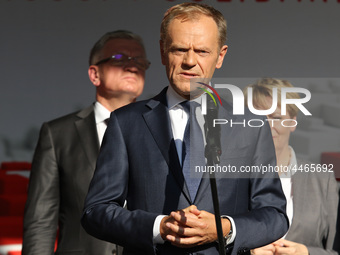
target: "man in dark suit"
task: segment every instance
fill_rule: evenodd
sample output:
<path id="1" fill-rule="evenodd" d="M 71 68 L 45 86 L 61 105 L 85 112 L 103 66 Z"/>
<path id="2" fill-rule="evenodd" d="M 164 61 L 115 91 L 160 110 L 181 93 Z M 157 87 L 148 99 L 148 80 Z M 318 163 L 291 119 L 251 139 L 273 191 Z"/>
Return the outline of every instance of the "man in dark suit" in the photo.
<path id="1" fill-rule="evenodd" d="M 161 27 L 161 48 L 162 62 L 165 66 L 170 85 L 154 98 L 124 107 L 112 113 L 110 121 L 98 159 L 95 173 L 86 199 L 82 223 L 87 232 L 98 238 L 124 246 L 124 254 L 175 254 L 218 255 L 218 248 L 213 206 L 208 178 L 201 178 L 199 186 L 194 190 L 193 178 L 186 177 L 184 173 L 187 148 L 179 145 L 186 144 L 185 131 L 189 117 L 181 102 L 190 100 L 190 78 L 211 78 L 216 68 L 221 68 L 228 47 L 224 44 L 226 37 L 226 22 L 221 13 L 211 7 L 194 3 L 184 3 L 173 7 L 166 12 Z M 285 213 L 285 200 L 278 178 L 218 178 L 217 183 L 220 205 L 222 227 L 228 254 L 247 254 L 251 248 L 276 240 L 286 233 L 288 223 Z M 264 128 L 240 128 L 235 126 L 221 129 L 221 140 L 222 148 L 221 165 L 231 165 L 237 167 L 255 165 L 275 165 L 275 154 L 269 126 L 265 124 Z M 232 109 L 226 105 L 219 110 L 221 116 L 232 118 L 236 122 L 253 117 L 248 113 L 243 116 L 232 116 Z M 123 208 L 124 201 L 127 201 L 127 209 Z"/>
<path id="2" fill-rule="evenodd" d="M 144 84 L 145 72 L 150 63 L 146 60 L 146 55 L 142 40 L 138 35 L 128 31 L 119 30 L 107 33 L 100 38 L 91 50 L 88 73 L 90 80 L 96 88 L 96 102 L 87 108 L 43 124 L 34 156 L 29 186 L 28 197 L 25 210 L 24 225 L 23 255 L 34 255 L 53 254 L 58 227 L 59 233 L 56 254 L 67 254 L 99 255 L 117 254 L 115 245 L 101 241 L 87 234 L 81 226 L 80 221 L 84 202 L 91 178 L 92 178 L 99 149 L 106 127 L 106 123 L 111 111 L 135 101 L 138 96 L 142 93 Z"/>

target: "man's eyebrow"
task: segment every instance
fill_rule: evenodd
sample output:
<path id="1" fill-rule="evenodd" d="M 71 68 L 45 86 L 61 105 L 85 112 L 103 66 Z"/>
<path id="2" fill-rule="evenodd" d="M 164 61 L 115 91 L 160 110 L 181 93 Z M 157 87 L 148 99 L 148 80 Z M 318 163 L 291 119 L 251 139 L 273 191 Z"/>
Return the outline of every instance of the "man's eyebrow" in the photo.
<path id="1" fill-rule="evenodd" d="M 186 46 L 182 44 L 171 44 L 169 47 L 169 49 L 179 49 L 177 48 L 184 49 L 188 49 L 191 47 L 187 46 Z"/>
<path id="2" fill-rule="evenodd" d="M 181 44 L 173 44 L 169 46 L 169 50 L 180 49 L 185 49 L 187 50 L 191 48 L 190 46 L 186 46 Z M 211 52 L 211 49 L 209 47 L 203 46 L 201 47 L 197 46 L 199 47 L 194 47 L 193 51 L 204 51 Z"/>
<path id="3" fill-rule="evenodd" d="M 210 48 L 203 46 L 201 47 L 197 47 L 193 49 L 196 51 L 205 51 L 209 52 L 212 50 Z"/>

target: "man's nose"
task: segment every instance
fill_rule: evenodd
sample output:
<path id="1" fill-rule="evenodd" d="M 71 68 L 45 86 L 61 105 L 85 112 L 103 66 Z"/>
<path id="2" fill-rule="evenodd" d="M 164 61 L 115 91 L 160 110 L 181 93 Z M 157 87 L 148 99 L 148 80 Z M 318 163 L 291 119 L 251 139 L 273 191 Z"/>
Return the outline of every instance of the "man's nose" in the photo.
<path id="1" fill-rule="evenodd" d="M 197 63 L 197 57 L 194 51 L 192 50 L 188 50 L 185 54 L 183 60 L 183 65 L 187 66 L 188 67 L 192 67 L 196 65 Z"/>
<path id="2" fill-rule="evenodd" d="M 131 72 L 138 72 L 139 70 L 142 71 L 141 67 L 140 66 L 136 60 L 134 59 L 130 59 L 125 63 L 124 68 L 124 70 L 129 70 Z"/>

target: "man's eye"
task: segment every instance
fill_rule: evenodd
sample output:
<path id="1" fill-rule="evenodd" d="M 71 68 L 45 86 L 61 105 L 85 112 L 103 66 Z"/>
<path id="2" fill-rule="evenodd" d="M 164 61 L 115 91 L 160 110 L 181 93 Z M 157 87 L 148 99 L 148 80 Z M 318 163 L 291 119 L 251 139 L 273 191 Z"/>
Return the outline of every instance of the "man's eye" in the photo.
<path id="1" fill-rule="evenodd" d="M 205 56 L 209 55 L 209 52 L 205 50 L 197 50 L 196 53 L 200 56 Z"/>
<path id="2" fill-rule="evenodd" d="M 174 50 L 177 52 L 184 53 L 188 50 L 181 48 L 179 48 Z"/>
<path id="3" fill-rule="evenodd" d="M 171 52 L 176 55 L 183 55 L 186 51 L 187 53 L 187 50 L 182 48 L 175 48 L 177 49 L 172 49 Z"/>

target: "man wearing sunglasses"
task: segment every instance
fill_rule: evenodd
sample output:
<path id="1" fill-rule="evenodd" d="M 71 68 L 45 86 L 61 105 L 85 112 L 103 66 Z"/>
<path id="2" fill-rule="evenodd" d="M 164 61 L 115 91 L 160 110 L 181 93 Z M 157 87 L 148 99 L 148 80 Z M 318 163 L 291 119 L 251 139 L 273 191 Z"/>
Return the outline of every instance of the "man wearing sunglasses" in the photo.
<path id="1" fill-rule="evenodd" d="M 100 38 L 91 50 L 88 69 L 89 79 L 96 88 L 96 102 L 87 108 L 54 120 L 44 123 L 41 130 L 33 161 L 24 219 L 23 255 L 40 254 L 38 255 L 53 254 L 57 232 L 59 228 L 57 248 L 57 254 L 73 254 L 100 255 L 116 254 L 116 246 L 112 244 L 99 240 L 87 234 L 80 225 L 80 221 L 84 201 L 94 170 L 99 149 L 111 111 L 135 101 L 137 97 L 141 95 L 144 85 L 145 72 L 151 63 L 147 60 L 142 38 L 132 32 L 119 30 L 107 33 Z"/>

